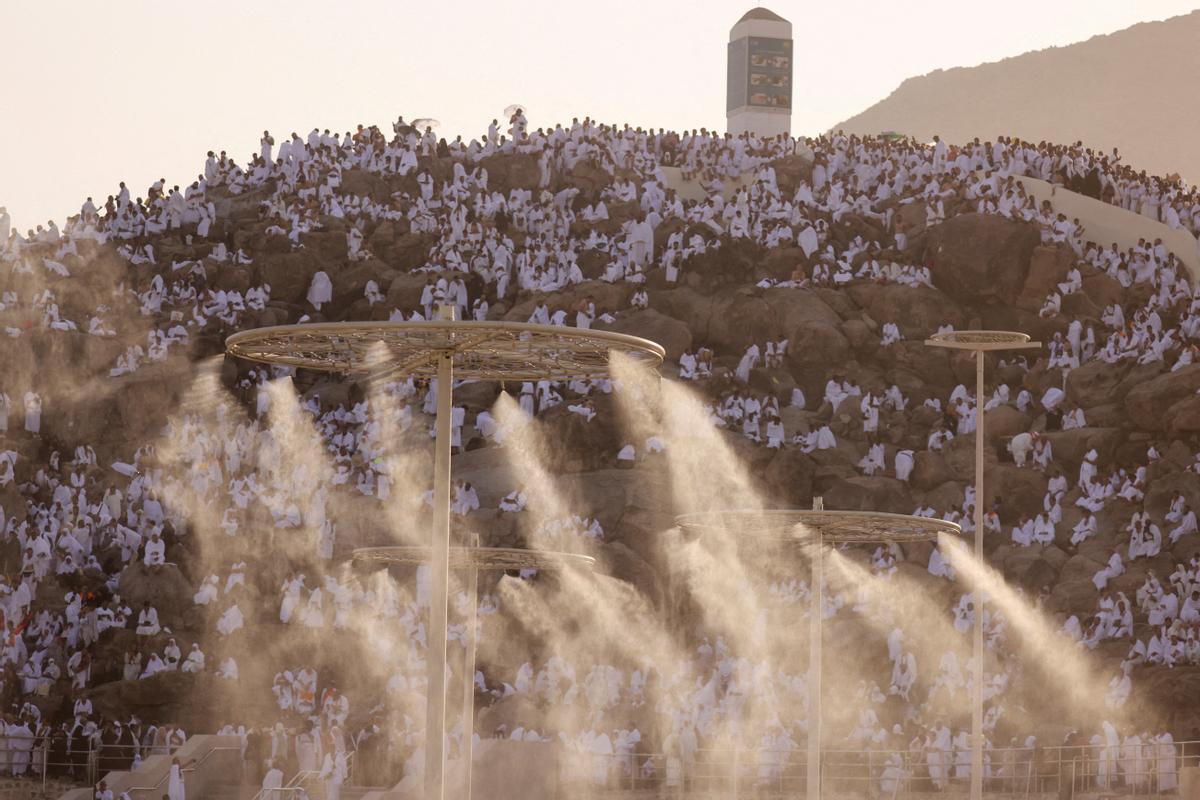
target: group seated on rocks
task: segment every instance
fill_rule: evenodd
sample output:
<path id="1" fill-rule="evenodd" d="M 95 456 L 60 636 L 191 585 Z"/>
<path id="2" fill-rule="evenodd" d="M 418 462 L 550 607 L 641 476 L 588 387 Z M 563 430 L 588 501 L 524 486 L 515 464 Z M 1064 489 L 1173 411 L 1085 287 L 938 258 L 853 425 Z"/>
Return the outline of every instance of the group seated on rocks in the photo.
<path id="1" fill-rule="evenodd" d="M 710 421 L 758 459 L 816 477 L 791 502 L 873 486 L 888 509 L 951 519 L 973 532 L 975 503 L 983 503 L 990 561 L 1012 577 L 1039 579 L 1037 605 L 1098 658 L 1107 640 L 1122 640 L 1104 712 L 1117 718 L 1152 667 L 1196 665 L 1198 448 L 1193 440 L 1200 310 L 1186 266 L 1158 240 L 1127 247 L 1089 240 L 1085 227 L 1027 194 L 1022 177 L 1050 180 L 1193 233 L 1200 231 L 1197 189 L 1146 174 L 1080 145 L 1033 144 L 1008 137 L 958 146 L 837 135 L 804 140 L 645 130 L 584 120 L 531 132 L 521 112 L 477 141 L 445 141 L 405 123 L 275 140 L 268 132 L 245 167 L 221 152 L 183 190 L 160 179 L 139 199 L 124 184 L 99 207 L 89 198 L 75 218 L 20 235 L 0 209 L 0 317 L 14 367 L 0 385 L 0 515 L 13 569 L 3 590 L 5 732 L 74 754 L 95 750 L 113 768 L 180 743 L 111 706 L 93 713 L 106 688 L 126 680 L 170 687 L 188 704 L 186 674 L 270 700 L 238 720 L 255 777 L 266 783 L 312 768 L 333 786 L 346 780 L 352 752 L 359 781 L 380 785 L 410 779 L 419 771 L 428 584 L 418 569 L 401 585 L 337 566 L 363 536 L 361 518 L 418 519 L 431 499 L 417 443 L 431 433 L 437 383 L 400 376 L 358 393 L 287 368 L 210 364 L 225 334 L 259 325 L 349 319 L 429 320 L 446 305 L 461 319 L 504 319 L 639 333 L 665 341 L 673 373 L 703 397 Z M 750 661 L 718 628 L 688 630 L 689 653 L 671 662 L 550 656 L 540 663 L 482 665 L 473 677 L 477 700 L 498 715 L 531 696 L 543 713 L 474 734 L 560 740 L 589 763 L 594 784 L 636 774 L 675 787 L 741 717 L 744 693 L 795 700 L 755 734 L 765 783 L 794 761 L 807 731 L 804 674 Z M 910 561 L 947 596 L 943 650 L 902 646 L 917 633 L 876 597 L 834 590 L 822 602 L 828 620 L 870 618 L 893 633 L 857 696 L 858 715 L 835 734 L 858 747 L 909 753 L 877 776 L 883 789 L 917 778 L 939 788 L 964 775 L 965 732 L 950 714 L 966 707 L 965 661 L 975 604 L 948 556 L 936 548 L 882 548 L 869 558 L 871 575 L 888 582 Z M 510 386 L 523 419 L 571 430 L 591 467 L 653 470 L 663 439 L 614 437 L 613 381 L 581 380 Z M 614 509 L 580 507 L 546 520 L 544 490 L 516 477 L 497 493 L 460 478 L 453 495 L 456 524 L 486 531 L 501 512 L 556 542 L 616 553 L 630 535 Z M 985 397 L 977 398 L 945 357 L 919 354 L 928 333 L 979 325 L 980 305 L 1001 300 L 1020 309 L 1016 319 L 1043 333 L 1048 349 L 994 363 Z M 929 244 L 958 225 L 1028 232 L 1029 277 L 1003 298 L 956 285 Z M 1173 734 L 1127 718 L 1122 731 L 1088 718 L 1093 785 L 1174 786 Z M 987 609 L 989 778 L 1013 778 L 1016 753 L 1042 732 L 1005 713 L 1023 698 L 1003 612 Z M 309 662 L 315 643 L 353 636 L 382 618 L 391 628 L 389 669 L 372 684 Z M 142 391 L 146 379 L 194 387 L 179 407 L 126 409 L 115 432 L 70 421 L 81 395 Z M 504 447 L 519 423 L 492 411 L 490 397 L 455 403 L 455 452 Z M 960 452 L 978 424 L 978 403 L 1008 441 L 987 443 L 1002 478 L 984 499 L 956 473 Z M 756 590 L 770 614 L 793 614 L 810 592 L 804 581 L 784 577 Z M 481 593 L 481 649 L 502 640 L 505 592 Z M 36 351 L 76 353 L 70 391 L 34 367 Z M 704 200 L 687 201 L 669 187 L 668 166 L 706 188 Z M 280 663 L 259 665 L 247 642 L 269 642 Z M 279 564 L 248 571 L 246 560 L 269 549 Z M 449 631 L 456 649 L 466 644 L 464 624 Z M 535 570 L 504 578 L 537 585 Z M 1173 567 L 1168 592 L 1153 575 Z M 734 286 L 743 299 L 711 299 Z M 723 179 L 745 178 L 727 197 Z"/>

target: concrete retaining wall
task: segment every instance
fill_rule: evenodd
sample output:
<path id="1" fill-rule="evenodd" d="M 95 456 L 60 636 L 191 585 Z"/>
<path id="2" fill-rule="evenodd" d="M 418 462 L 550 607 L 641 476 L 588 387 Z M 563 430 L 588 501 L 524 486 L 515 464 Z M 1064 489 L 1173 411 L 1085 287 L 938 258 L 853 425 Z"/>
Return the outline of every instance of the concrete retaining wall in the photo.
<path id="1" fill-rule="evenodd" d="M 1123 250 L 1144 239 L 1151 242 L 1161 238 L 1168 251 L 1173 252 L 1190 270 L 1193 285 L 1200 279 L 1200 247 L 1195 236 L 1185 229 L 1172 229 L 1162 223 L 1142 215 L 1066 189 L 1035 178 L 1021 177 L 1019 181 L 1025 186 L 1026 191 L 1038 201 L 1049 200 L 1056 211 L 1064 214 L 1070 219 L 1078 218 L 1084 226 L 1083 240 L 1095 242 L 1106 249 L 1115 241 Z"/>

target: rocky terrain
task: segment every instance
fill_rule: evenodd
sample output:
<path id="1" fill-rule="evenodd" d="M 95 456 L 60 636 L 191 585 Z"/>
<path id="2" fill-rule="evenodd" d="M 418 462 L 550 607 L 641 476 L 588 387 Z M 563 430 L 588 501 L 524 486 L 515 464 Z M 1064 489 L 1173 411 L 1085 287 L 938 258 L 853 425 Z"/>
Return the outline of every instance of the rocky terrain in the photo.
<path id="1" fill-rule="evenodd" d="M 1082 142 L 1106 152 L 1118 147 L 1129 163 L 1162 175 L 1178 174 L 1193 182 L 1200 174 L 1200 151 L 1190 133 L 1200 121 L 1200 108 L 1188 86 L 1200 76 L 1200 58 L 1192 45 L 1200 35 L 1200 13 L 1194 12 L 1159 22 L 1147 22 L 1071 45 L 1036 51 L 977 66 L 935 71 L 926 75 L 908 78 L 888 97 L 832 128 L 850 133 L 873 134 L 893 130 L 928 141 L 936 134 L 949 141 L 988 140 L 1002 133 L 1036 141 Z M 1138 97 L 1140 108 L 1170 109 L 1174 122 L 1165 128 L 1152 122 L 1144 111 L 1124 105 L 1123 98 Z"/>
<path id="2" fill-rule="evenodd" d="M 828 425 L 838 440 L 831 450 L 770 449 L 730 430 L 718 433 L 758 482 L 769 506 L 806 508 L 819 495 L 827 508 L 908 513 L 921 506 L 961 511 L 973 468 L 973 436 L 958 436 L 939 453 L 927 448 L 928 435 L 944 415 L 922 403 L 974 382 L 973 361 L 923 344 L 939 327 L 1021 330 L 1049 342 L 1075 318 L 1097 325 L 1105 307 L 1142 308 L 1154 290 L 1149 284 L 1122 285 L 1104 272 L 1082 263 L 1082 289 L 1064 298 L 1060 317 L 1039 316 L 1045 296 L 1078 262 L 1069 244 L 1046 244 L 1035 224 L 973 212 L 965 201 L 952 206 L 947 220 L 927 227 L 924 202 L 883 204 L 908 223 L 908 246 L 893 257 L 930 268 L 933 287 L 857 279 L 844 286 L 765 287 L 817 262 L 798 247 L 768 248 L 750 239 L 719 236 L 720 246 L 686 259 L 677 284 L 653 265 L 642 284 L 599 281 L 606 263 L 581 255 L 584 282 L 548 293 L 521 291 L 502 300 L 478 274 L 464 274 L 470 296 L 490 298 L 489 318 L 526 322 L 538 304 L 572 310 L 586 297 L 617 316 L 606 328 L 658 340 L 668 352 L 663 377 L 674 380 L 680 355 L 706 347 L 714 352 L 712 378 L 691 384 L 705 399 L 746 390 L 732 375 L 746 347 L 785 337 L 790 342 L 783 366 L 752 370 L 749 390 L 778 397 L 788 438 Z M 274 232 L 259 210 L 274 186 L 233 195 L 219 187 L 208 190 L 218 215 L 206 239 L 186 227 L 150 236 L 157 263 L 131 264 L 110 244 L 80 241 L 78 253 L 61 258 L 73 277 L 7 271 L 2 289 L 27 297 L 51 288 L 63 312 L 109 304 L 112 339 L 40 326 L 37 311 L 16 304 L 3 313 L 13 335 L 0 340 L 8 390 L 37 386 L 44 402 L 40 436 L 23 431 L 14 412 L 4 446 L 16 453 L 15 480 L 0 488 L 0 507 L 18 525 L 27 519 L 41 471 L 90 445 L 97 463 L 72 469 L 97 491 L 125 480 L 110 468 L 150 443 L 139 468 L 188 479 L 206 465 L 167 456 L 165 426 L 187 414 L 208 414 L 227 397 L 253 417 L 255 390 L 243 383 L 253 366 L 224 356 L 224 337 L 234 330 L 294 322 L 387 319 L 392 309 L 418 309 L 428 274 L 420 271 L 439 237 L 401 219 L 366 222 L 362 260 L 348 258 L 346 220 L 327 215 L 296 243 Z M 120 680 L 123 653 L 148 646 L 129 629 L 110 630 L 95 645 L 87 697 L 106 716 L 179 721 L 190 730 L 211 729 L 227 721 L 272 722 L 271 677 L 283 667 L 310 662 L 327 681 L 355 690 L 355 720 L 377 700 L 392 665 L 375 655 L 361 629 L 300 631 L 278 623 L 279 584 L 295 570 L 339 575 L 352 547 L 395 541 L 395 533 L 368 500 L 342 498 L 335 507 L 339 535 L 329 564 L 264 525 L 228 538 L 196 509 L 184 509 L 188 525 L 168 531 L 167 567 L 152 571 L 135 559 L 126 566 L 114 544 L 97 555 L 103 568 L 41 581 L 33 608 L 61 611 L 68 588 L 119 593 L 134 611 L 150 601 L 183 649 L 202 642 L 210 667 L 202 674 L 164 673 L 145 680 Z M 1032 352 L 1028 369 L 990 359 L 988 395 L 1000 382 L 1038 397 L 1057 386 L 1087 413 L 1085 428 L 1047 431 L 1047 414 L 1035 403 L 1026 414 L 1008 403 L 987 412 L 986 506 L 997 506 L 1006 533 L 987 537 L 987 560 L 1030 599 L 1042 592 L 1047 621 L 1056 627 L 1072 613 L 1086 621 L 1097 609 L 1093 575 L 1129 542 L 1128 521 L 1140 506 L 1112 500 L 1099 515 L 1098 534 L 1076 547 L 1069 543 L 1071 530 L 1082 514 L 1074 481 L 1087 451 L 1096 449 L 1103 469 L 1147 467 L 1144 508 L 1159 522 L 1176 490 L 1200 509 L 1200 480 L 1191 469 L 1200 445 L 1200 365 L 1087 361 L 1067 374 Z M 632 587 L 668 628 L 685 639 L 696 630 L 696 603 L 671 578 L 671 554 L 661 546 L 679 508 L 660 456 L 645 457 L 632 469 L 619 468 L 615 454 L 630 439 L 612 395 L 598 394 L 592 422 L 559 406 L 538 416 L 550 446 L 543 461 L 573 512 L 598 519 L 605 534 L 596 547 L 604 571 Z M 200 264 L 207 289 L 242 292 L 269 283 L 270 299 L 262 310 L 246 309 L 237 323 L 200 329 L 168 358 L 115 378 L 107 374 L 118 355 L 148 330 L 127 290 L 146 287 L 174 263 Z M 456 538 L 477 531 L 487 545 L 518 545 L 532 538 L 520 516 L 497 511 L 498 501 L 526 477 L 470 424 L 452 470 L 477 488 L 481 508 L 455 521 Z M 1054 664 L 1025 660 L 1007 699 L 1006 732 L 1092 727 L 1108 713 L 1101 704 L 1080 709 L 1053 688 Z M 1006 532 L 1019 518 L 1041 512 L 1049 474 L 1013 464 L 1004 445 L 1014 434 L 1043 431 L 1069 484 L 1054 544 L 1014 548 Z M 1130 706 L 1147 725 L 1187 732 L 1197 723 L 1200 668 L 1137 667 Z M 870 477 L 857 466 L 869 448 L 856 402 L 834 409 L 821 401 L 826 383 L 836 373 L 877 394 L 897 385 L 909 401 L 904 411 L 885 411 L 878 427 L 888 469 Z M 884 637 L 850 612 L 829 624 L 829 658 L 885 682 L 888 666 Z M 246 561 L 245 630 L 226 638 L 215 634 L 216 611 L 192 604 L 202 578 Z M 481 653 L 490 682 L 510 680 L 518 665 L 545 653 L 536 633 L 510 637 L 505 622 L 487 621 Z M 965 587 L 928 574 L 931 544 L 905 546 L 896 580 L 949 615 Z M 1150 557 L 1131 561 L 1109 587 L 1132 598 L 1152 568 L 1163 579 L 1200 547 L 1194 534 Z M 344 169 L 340 192 L 385 203 L 398 193 L 418 194 L 415 177 Z M 493 188 L 538 190 L 537 157 L 509 153 L 483 158 Z M 365 389 L 333 376 L 296 374 L 297 391 L 329 410 L 363 399 Z M 829 224 L 828 241 L 841 253 L 858 237 L 883 242 L 891 236 L 876 218 L 850 211 Z M 577 189 L 576 207 L 595 201 L 615 177 L 582 163 L 554 180 L 551 190 Z M 1103 687 L 1130 649 L 1128 638 L 1103 641 L 1089 657 Z M 502 386 L 470 383 L 455 393 L 469 420 L 493 405 Z M 574 225 L 611 234 L 640 215 L 636 203 L 609 203 L 609 220 Z M 810 164 L 785 157 L 773 163 L 784 192 L 809 179 Z M 64 680 L 36 703 L 47 712 L 68 712 L 74 695 Z M 318 270 L 332 277 L 332 300 L 316 311 L 305 297 Z M 481 726 L 521 718 L 517 699 L 506 699 L 485 710 Z M 440 182 L 452 179 L 452 158 L 423 155 L 419 168 Z M 916 451 L 911 479 L 899 481 L 890 466 L 899 449 Z M 10 577 L 22 566 L 19 542 L 10 534 L 1 554 Z M 212 670 L 230 654 L 238 659 L 240 681 L 218 679 Z M 404 443 L 422 464 L 429 447 L 422 425 Z M 245 265 L 211 258 L 217 243 L 251 257 Z M 656 249 L 674 232 L 696 228 L 672 219 L 654 232 Z M 881 326 L 894 321 L 904 340 L 882 346 Z M 797 386 L 810 399 L 805 409 L 786 407 Z M 372 280 L 387 299 L 373 304 L 363 295 Z M 1003 659 L 1025 652 L 1017 629 Z M 784 644 L 782 656 L 800 670 L 805 659 Z M 834 721 L 834 730 L 854 724 L 849 705 Z M 647 309 L 629 307 L 639 287 L 648 293 Z M 893 696 L 886 714 L 899 722 L 904 705 Z M 1167 328 L 1179 321 L 1181 308 L 1161 310 Z M 419 532 L 428 512 L 419 510 L 405 524 Z M 1139 613 L 1134 639 L 1151 633 Z M 775 570 L 803 576 L 801 564 Z M 1151 445 L 1162 457 L 1146 462 Z"/>

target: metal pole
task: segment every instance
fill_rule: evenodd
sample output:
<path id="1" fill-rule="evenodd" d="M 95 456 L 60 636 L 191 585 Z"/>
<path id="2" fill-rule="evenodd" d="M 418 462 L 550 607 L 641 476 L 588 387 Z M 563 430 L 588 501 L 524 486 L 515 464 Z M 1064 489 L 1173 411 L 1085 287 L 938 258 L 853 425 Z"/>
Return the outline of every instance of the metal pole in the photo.
<path id="1" fill-rule="evenodd" d="M 820 795 L 821 699 L 822 637 L 823 594 L 824 588 L 822 562 L 822 534 L 818 529 L 812 539 L 812 554 L 810 560 L 810 659 L 808 679 L 809 683 L 808 746 L 806 785 L 806 800 L 816 800 Z M 823 510 L 823 500 L 818 497 L 813 500 L 813 510 Z"/>
<path id="2" fill-rule="evenodd" d="M 425 748 L 425 800 L 443 800 L 444 792 L 445 678 L 447 655 L 448 557 L 450 528 L 449 514 L 451 418 L 453 352 L 446 351 L 438 354 L 437 401 L 435 449 L 433 518 L 431 554 L 429 647 L 427 655 L 427 706 Z"/>
<path id="3" fill-rule="evenodd" d="M 971 701 L 972 711 L 972 738 L 974 745 L 972 752 L 971 773 L 971 800 L 981 800 L 983 784 L 983 757 L 984 739 L 982 727 L 983 719 L 983 682 L 984 678 L 983 633 L 984 602 L 982 584 L 975 587 L 975 609 L 973 651 L 974 657 L 974 676 Z M 978 564 L 983 565 L 984 551 L 983 547 L 984 458 L 984 352 L 978 349 L 975 353 L 976 359 L 976 410 L 975 485 L 976 491 L 974 556 Z"/>
<path id="4" fill-rule="evenodd" d="M 739 800 L 740 754 L 739 740 L 735 737 L 734 751 L 732 760 L 731 779 L 731 790 L 733 800 Z"/>
<path id="5" fill-rule="evenodd" d="M 472 793 L 473 744 L 474 724 L 474 679 L 477 639 L 478 570 L 473 557 L 468 568 L 467 583 L 468 604 L 466 650 L 464 664 L 463 733 L 464 741 L 461 750 L 463 754 L 465 783 L 463 791 L 465 800 L 470 800 Z M 480 546 L 479 534 L 472 534 L 471 541 L 472 551 Z"/>

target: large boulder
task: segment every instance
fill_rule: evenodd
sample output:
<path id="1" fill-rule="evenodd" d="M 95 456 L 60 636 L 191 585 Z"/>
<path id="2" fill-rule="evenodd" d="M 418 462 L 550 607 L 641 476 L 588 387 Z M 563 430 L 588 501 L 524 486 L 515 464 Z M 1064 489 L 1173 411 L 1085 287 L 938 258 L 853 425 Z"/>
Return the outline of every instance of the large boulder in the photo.
<path id="1" fill-rule="evenodd" d="M 272 299 L 297 304 L 304 302 L 310 284 L 314 275 L 328 265 L 322 263 L 313 252 L 306 250 L 296 250 L 283 253 L 267 255 L 256 260 L 259 266 L 261 282 L 270 284 Z"/>
<path id="2" fill-rule="evenodd" d="M 569 411 L 564 404 L 555 407 L 539 417 L 542 423 L 545 440 L 555 444 L 543 454 L 546 468 L 552 473 L 590 471 L 614 466 L 616 453 L 623 443 L 623 433 L 618 430 L 618 413 L 612 402 L 611 396 L 602 396 L 595 399 L 597 414 L 590 422 L 580 414 Z"/>
<path id="3" fill-rule="evenodd" d="M 698 284 L 713 287 L 727 286 L 731 284 L 746 284 L 755 283 L 754 278 L 765 258 L 768 251 L 765 247 L 745 237 L 731 240 L 723 241 L 719 248 L 710 248 L 704 252 L 691 255 L 683 264 L 683 273 Z M 712 234 L 712 230 L 708 230 L 708 235 Z"/>
<path id="4" fill-rule="evenodd" d="M 344 311 L 356 301 L 364 298 L 364 290 L 368 281 L 374 280 L 381 289 L 390 286 L 390 280 L 398 274 L 381 261 L 373 258 L 354 263 L 331 275 L 333 286 L 333 297 L 329 308 L 323 306 L 322 311 L 327 317 L 336 318 L 343 316 Z"/>
<path id="5" fill-rule="evenodd" d="M 1111 365 L 1099 360 L 1086 362 L 1071 370 L 1067 377 L 1066 388 L 1067 399 L 1083 408 L 1086 412 L 1093 407 L 1120 400 L 1114 397 L 1114 393 L 1128 371 L 1128 367 L 1123 364 Z"/>
<path id="6" fill-rule="evenodd" d="M 1053 585 L 1058 573 L 1042 555 L 1039 548 L 1017 548 L 1006 557 L 1003 562 L 1005 578 L 1027 590 L 1037 590 L 1046 585 Z"/>
<path id="7" fill-rule="evenodd" d="M 934 227 L 928 233 L 927 254 L 935 285 L 956 299 L 970 303 L 996 303 L 1013 304 L 1026 284 L 1033 250 L 1040 244 L 1040 235 L 1036 227 L 1028 223 L 1013 221 L 996 215 L 960 214 Z"/>
<path id="8" fill-rule="evenodd" d="M 514 153 L 500 153 L 483 158 L 478 162 L 479 166 L 487 170 L 490 185 L 500 187 L 505 191 L 517 188 L 528 190 L 536 189 L 540 181 L 540 171 L 536 157 L 530 154 Z"/>
<path id="9" fill-rule="evenodd" d="M 998 464 L 987 467 L 984 485 L 988 495 L 987 501 L 988 507 L 995 498 L 1001 500 L 1001 515 L 1007 519 L 1015 519 L 1023 513 L 1032 516 L 1042 510 L 1042 505 L 1046 489 L 1047 479 L 1043 474 L 1029 467 L 1019 468 L 1010 464 Z"/>
<path id="10" fill-rule="evenodd" d="M 1145 430 L 1161 431 L 1169 429 L 1172 417 L 1166 412 L 1181 401 L 1194 395 L 1200 387 L 1200 364 L 1187 366 L 1177 371 L 1165 373 L 1130 389 L 1125 398 L 1125 407 L 1132 424 Z M 1187 406 L 1181 406 L 1177 414 L 1183 418 Z"/>
<path id="11" fill-rule="evenodd" d="M 1079 267 L 1082 279 L 1082 292 L 1098 307 L 1102 309 L 1110 305 L 1122 302 L 1125 298 L 1126 292 L 1119 282 L 1104 272 L 1082 263 Z"/>
<path id="12" fill-rule="evenodd" d="M 776 180 L 784 196 L 792 196 L 802 183 L 811 180 L 814 160 L 810 154 L 797 154 L 777 159 L 770 164 L 776 174 Z"/>
<path id="13" fill-rule="evenodd" d="M 1173 435 L 1183 435 L 1200 431 L 1200 395 L 1193 394 L 1187 396 L 1173 404 L 1166 412 L 1166 422 L 1168 431 Z"/>
<path id="14" fill-rule="evenodd" d="M 173 564 L 167 564 L 160 567 L 149 567 L 136 559 L 120 573 L 118 588 L 123 598 L 136 613 L 146 602 L 157 610 L 161 624 L 168 625 L 171 620 L 178 619 L 193 603 L 194 591 L 178 567 Z"/>
<path id="15" fill-rule="evenodd" d="M 598 323 L 595 328 L 642 337 L 662 345 L 666 351 L 667 359 L 678 360 L 681 354 L 690 350 L 692 343 L 692 333 L 686 323 L 652 309 L 646 309 L 621 315 L 615 322 L 607 326 Z"/>
<path id="16" fill-rule="evenodd" d="M 585 196 L 590 198 L 611 184 L 613 178 L 606 170 L 590 159 L 580 159 L 563 179 L 565 186 L 577 188 Z"/>
<path id="17" fill-rule="evenodd" d="M 931 490 L 954 479 L 955 475 L 942 455 L 936 451 L 920 450 L 915 453 L 913 469 L 909 481 L 917 490 L 925 491 Z"/>
<path id="18" fill-rule="evenodd" d="M 421 297 L 430 275 L 418 273 L 409 273 L 401 272 L 395 276 L 386 288 L 381 286 L 386 292 L 385 305 L 389 308 L 398 308 L 407 311 L 419 307 Z"/>
<path id="19" fill-rule="evenodd" d="M 788 356 L 791 363 L 802 370 L 820 366 L 826 367 L 845 364 L 851 357 L 851 343 L 838 326 L 815 320 L 803 322 L 790 330 Z"/>
<path id="20" fill-rule="evenodd" d="M 962 327 L 965 321 L 960 309 L 940 290 L 924 286 L 910 287 L 894 284 L 858 283 L 852 285 L 848 291 L 855 301 L 878 323 L 895 322 L 906 339 L 922 341 L 945 323 L 958 328 Z"/>
<path id="21" fill-rule="evenodd" d="M 379 175 L 362 169 L 352 168 L 341 172 L 341 191 L 346 194 L 361 196 L 369 196 L 377 201 L 386 202 L 390 200 L 392 190 L 385 179 Z"/>
<path id="22" fill-rule="evenodd" d="M 790 280 L 797 268 L 805 269 L 808 261 L 802 249 L 795 247 L 780 247 L 768 251 L 762 267 L 766 274 L 772 278 L 780 280 Z"/>
<path id="23" fill-rule="evenodd" d="M 985 412 L 985 433 L 994 446 L 999 447 L 1000 442 L 1020 433 L 1030 430 L 1031 421 L 1030 417 L 1012 405 L 1001 405 Z"/>
<path id="24" fill-rule="evenodd" d="M 203 706 L 207 704 L 195 703 L 194 698 L 204 696 L 217 687 L 219 679 L 209 674 L 173 672 L 163 672 L 144 680 L 116 681 L 93 687 L 85 694 L 92 702 L 95 713 L 114 718 L 135 715 L 144 720 L 155 721 L 174 721 L 183 719 L 173 715 L 178 711 L 186 712 L 187 705 Z M 189 721 L 195 717 L 188 715 Z"/>
<path id="25" fill-rule="evenodd" d="M 790 332 L 771 301 L 760 292 L 745 290 L 718 296 L 713 299 L 711 315 L 708 320 L 706 342 L 720 352 L 740 355 L 748 345 L 786 337 Z"/>
<path id="26" fill-rule="evenodd" d="M 600 559 L 608 565 L 608 574 L 622 576 L 622 580 L 631 584 L 640 596 L 656 607 L 662 607 L 665 597 L 664 588 L 657 572 L 636 552 L 621 542 L 609 542 L 604 547 Z"/>
<path id="27" fill-rule="evenodd" d="M 910 513 L 913 507 L 907 484 L 896 479 L 878 476 L 864 476 L 837 481 L 823 493 L 826 508 L 838 510 L 859 511 L 882 511 L 896 513 Z"/>
<path id="28" fill-rule="evenodd" d="M 117 418 L 107 418 L 110 424 L 119 423 L 121 431 L 126 438 L 133 438 L 151 430 L 158 430 L 166 421 L 169 414 L 178 407 L 185 393 L 195 385 L 195 376 L 184 361 L 168 361 L 144 367 L 131 374 L 122 377 L 119 391 L 116 396 Z"/>
<path id="29" fill-rule="evenodd" d="M 776 452 L 763 476 L 763 492 L 782 507 L 803 507 L 810 502 L 813 492 L 813 482 L 816 466 L 812 458 L 805 454 L 798 448 L 783 448 Z"/>
<path id="30" fill-rule="evenodd" d="M 1124 433 L 1120 429 L 1114 428 L 1084 427 L 1044 434 L 1051 443 L 1055 460 L 1073 468 L 1077 467 L 1089 450 L 1096 449 L 1101 463 L 1111 463 L 1115 458 L 1117 449 L 1124 439 Z"/>
<path id="31" fill-rule="evenodd" d="M 626 510 L 630 506 L 635 486 L 640 482 L 647 479 L 647 475 L 639 475 L 637 470 L 603 469 L 587 473 L 570 474 L 558 476 L 556 486 L 559 496 L 573 512 L 598 519 L 607 536 L 620 525 Z"/>
<path id="32" fill-rule="evenodd" d="M 930 397 L 937 396 L 943 400 L 945 395 L 937 388 L 953 384 L 955 377 L 950 356 L 947 350 L 926 346 L 922 340 L 912 339 L 895 343 L 888 350 L 889 383 L 896 383 L 910 400 L 910 406 L 918 405 Z M 914 409 L 914 413 L 920 413 L 920 409 Z"/>
<path id="33" fill-rule="evenodd" d="M 1050 601 L 1047 605 L 1051 610 L 1059 612 L 1065 615 L 1074 614 L 1084 615 L 1091 612 L 1095 605 L 1097 593 L 1089 575 L 1069 580 L 1061 578 L 1053 584 Z M 1093 566 L 1088 561 L 1088 567 L 1093 574 L 1101 567 L 1097 564 Z"/>
<path id="34" fill-rule="evenodd" d="M 319 262 L 328 265 L 335 263 L 342 264 L 348 256 L 348 249 L 344 221 L 339 219 L 329 218 L 334 225 L 323 225 L 319 229 L 301 234 L 300 239 L 303 249 L 314 255 Z M 332 278 L 334 273 L 326 267 Z"/>
<path id="35" fill-rule="evenodd" d="M 1037 245 L 1031 255 L 1029 272 L 1021 294 L 1017 301 L 1018 307 L 1036 312 L 1041 308 L 1048 294 L 1057 289 L 1057 284 L 1064 280 L 1067 272 L 1077 259 L 1072 250 L 1066 246 L 1050 245 Z"/>
<path id="36" fill-rule="evenodd" d="M 375 256 L 386 263 L 391 267 L 402 272 L 407 272 L 423 266 L 427 261 L 431 247 L 439 240 L 435 234 L 407 232 L 395 237 L 392 242 L 371 251 Z"/>

